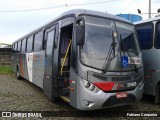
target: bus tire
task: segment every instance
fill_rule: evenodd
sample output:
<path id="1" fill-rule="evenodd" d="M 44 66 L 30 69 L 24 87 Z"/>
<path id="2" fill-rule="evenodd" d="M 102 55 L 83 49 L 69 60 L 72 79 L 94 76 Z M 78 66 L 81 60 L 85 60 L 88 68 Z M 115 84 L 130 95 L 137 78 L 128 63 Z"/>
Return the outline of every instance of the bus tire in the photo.
<path id="1" fill-rule="evenodd" d="M 57 96 L 56 98 L 55 91 L 53 90 L 52 98 L 52 102 L 55 103 L 57 103 L 59 98 Z"/>
<path id="2" fill-rule="evenodd" d="M 19 71 L 19 67 L 17 65 L 16 72 L 16 77 L 19 81 L 21 78 Z"/>
<path id="3" fill-rule="evenodd" d="M 52 102 L 55 103 L 57 103 L 58 102 L 58 98 L 54 96 L 52 98 Z"/>
<path id="4" fill-rule="evenodd" d="M 160 103 L 160 82 L 159 82 L 156 87 L 155 92 L 155 104 L 156 104 Z"/>

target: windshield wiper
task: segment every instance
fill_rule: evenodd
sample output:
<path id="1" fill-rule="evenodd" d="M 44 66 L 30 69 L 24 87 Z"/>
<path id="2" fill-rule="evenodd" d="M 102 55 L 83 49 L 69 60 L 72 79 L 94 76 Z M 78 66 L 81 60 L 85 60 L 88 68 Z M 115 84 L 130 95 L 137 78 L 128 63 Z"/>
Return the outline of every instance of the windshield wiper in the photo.
<path id="1" fill-rule="evenodd" d="M 109 49 L 108 53 L 103 66 L 103 73 L 106 73 L 107 69 L 108 70 L 111 60 L 111 55 L 113 55 L 112 60 L 115 56 L 115 48 L 117 43 L 115 41 L 114 34 L 112 30 L 112 42 Z"/>
<path id="2" fill-rule="evenodd" d="M 126 51 L 131 60 L 134 61 L 134 58 L 133 60 L 132 56 L 127 50 L 124 44 L 121 33 L 120 36 L 121 47 L 123 47 L 124 51 L 125 54 L 125 50 Z M 138 72 L 138 69 L 135 63 L 133 64 L 134 66 L 136 71 Z"/>

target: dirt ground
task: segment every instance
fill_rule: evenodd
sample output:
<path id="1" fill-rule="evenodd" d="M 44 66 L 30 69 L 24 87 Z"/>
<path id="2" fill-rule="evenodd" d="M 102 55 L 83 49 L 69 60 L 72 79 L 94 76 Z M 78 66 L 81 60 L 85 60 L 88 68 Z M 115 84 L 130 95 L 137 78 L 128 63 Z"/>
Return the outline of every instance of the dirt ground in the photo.
<path id="1" fill-rule="evenodd" d="M 68 104 L 60 100 L 59 102 L 55 104 L 48 100 L 46 96 L 43 94 L 43 90 L 27 81 L 28 80 L 17 80 L 15 76 L 16 75 L 6 74 L 0 74 L 0 111 L 6 111 L 17 112 L 19 111 L 24 113 L 29 111 L 32 112 L 42 112 L 42 117 L 44 118 L 38 118 L 39 119 L 46 119 L 50 120 L 51 119 L 64 120 L 71 119 L 71 120 L 78 119 L 92 119 L 97 120 L 97 119 L 122 120 L 136 120 L 156 119 L 158 120 L 160 119 L 160 108 L 160 104 L 154 104 L 154 97 L 145 95 L 142 101 L 130 105 L 112 108 L 100 110 L 88 111 L 80 111 L 72 107 Z M 130 114 L 131 116 L 131 113 L 136 114 L 147 114 L 145 113 L 152 114 L 158 114 L 159 116 L 159 117 L 127 117 L 127 113 L 128 115 Z M 2 119 L 6 119 L 8 118 L 4 118 Z M 37 118 L 33 118 L 33 119 L 37 119 Z"/>

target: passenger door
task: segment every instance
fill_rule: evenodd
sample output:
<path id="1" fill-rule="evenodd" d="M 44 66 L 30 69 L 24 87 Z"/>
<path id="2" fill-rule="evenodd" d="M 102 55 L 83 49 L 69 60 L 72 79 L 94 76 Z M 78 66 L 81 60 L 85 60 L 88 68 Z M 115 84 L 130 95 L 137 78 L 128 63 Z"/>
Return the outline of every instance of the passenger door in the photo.
<path id="1" fill-rule="evenodd" d="M 50 100 L 54 100 L 54 95 L 55 97 L 54 93 L 55 93 L 53 90 L 53 86 L 56 86 L 56 82 L 54 78 L 55 78 L 57 71 L 56 73 L 57 69 L 56 69 L 57 67 L 55 66 L 59 64 L 57 62 L 58 56 L 55 51 L 57 50 L 56 47 L 57 42 L 55 41 L 57 41 L 58 25 L 55 25 L 50 27 L 45 30 L 45 36 L 44 40 L 45 38 L 44 44 L 45 42 L 44 48 L 45 46 L 45 53 L 44 70 L 44 78 L 43 85 L 44 93 Z"/>

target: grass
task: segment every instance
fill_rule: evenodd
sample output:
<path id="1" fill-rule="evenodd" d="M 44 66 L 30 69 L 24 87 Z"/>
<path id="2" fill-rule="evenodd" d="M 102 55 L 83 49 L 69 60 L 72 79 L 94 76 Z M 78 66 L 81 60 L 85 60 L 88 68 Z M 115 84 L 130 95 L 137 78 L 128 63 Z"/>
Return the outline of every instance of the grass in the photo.
<path id="1" fill-rule="evenodd" d="M 13 73 L 11 66 L 0 66 L 0 73 Z"/>

